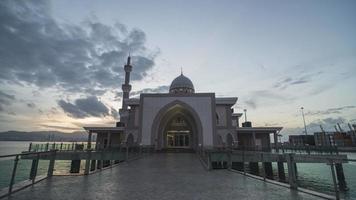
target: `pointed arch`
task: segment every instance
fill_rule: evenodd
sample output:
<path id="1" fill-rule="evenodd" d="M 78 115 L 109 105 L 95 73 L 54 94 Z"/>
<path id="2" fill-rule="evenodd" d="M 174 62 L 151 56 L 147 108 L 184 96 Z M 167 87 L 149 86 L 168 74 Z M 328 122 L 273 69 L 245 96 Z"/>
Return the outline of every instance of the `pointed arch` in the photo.
<path id="1" fill-rule="evenodd" d="M 176 100 L 170 103 L 169 103 L 159 110 L 158 114 L 156 116 L 153 121 L 153 124 L 151 128 L 151 140 L 155 146 L 156 149 L 160 149 L 164 148 L 164 140 L 165 142 L 164 134 L 164 130 L 168 123 L 173 118 L 178 114 L 182 115 L 188 120 L 193 131 L 192 146 L 195 150 L 199 144 L 203 144 L 203 128 L 199 116 L 195 110 L 190 105 L 178 100 Z"/>

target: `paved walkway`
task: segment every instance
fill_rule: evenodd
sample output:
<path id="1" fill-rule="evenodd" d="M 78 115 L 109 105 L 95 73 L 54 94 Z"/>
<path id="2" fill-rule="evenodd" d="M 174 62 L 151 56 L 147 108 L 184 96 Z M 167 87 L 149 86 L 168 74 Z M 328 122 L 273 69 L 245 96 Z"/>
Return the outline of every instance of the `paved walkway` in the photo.
<path id="1" fill-rule="evenodd" d="M 87 199 L 118 199 L 122 200 L 145 199 L 200 199 L 204 200 L 215 199 L 223 200 L 224 199 L 316 199 L 316 197 L 302 193 L 289 190 L 289 189 L 257 180 L 235 173 L 225 170 L 220 170 L 206 171 L 195 154 L 177 154 L 156 154 L 127 163 L 123 163 L 116 167 L 94 174 L 87 176 L 67 176 L 53 177 L 14 194 L 8 199 L 51 199 L 55 200 L 60 199 L 72 199 L 76 200 Z"/>

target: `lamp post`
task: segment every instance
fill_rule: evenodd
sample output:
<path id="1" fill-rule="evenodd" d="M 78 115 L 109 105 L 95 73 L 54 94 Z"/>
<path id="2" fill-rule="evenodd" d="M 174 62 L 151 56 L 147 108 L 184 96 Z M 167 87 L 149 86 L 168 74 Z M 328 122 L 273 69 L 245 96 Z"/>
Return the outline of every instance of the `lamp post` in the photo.
<path id="1" fill-rule="evenodd" d="M 302 115 L 304 124 L 305 134 L 306 135 L 307 135 L 307 131 L 305 119 L 304 112 L 304 107 L 301 107 Z"/>
<path id="2" fill-rule="evenodd" d="M 244 109 L 244 113 L 245 117 L 244 115 L 245 119 L 245 122 L 247 122 L 247 113 L 246 115 L 247 109 Z"/>

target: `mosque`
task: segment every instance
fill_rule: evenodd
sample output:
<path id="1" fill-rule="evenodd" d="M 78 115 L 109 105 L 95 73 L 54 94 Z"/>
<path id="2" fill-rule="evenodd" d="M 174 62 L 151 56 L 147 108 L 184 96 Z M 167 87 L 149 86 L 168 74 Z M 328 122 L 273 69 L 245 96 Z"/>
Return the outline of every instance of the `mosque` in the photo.
<path id="1" fill-rule="evenodd" d="M 130 73 L 132 68 L 130 55 L 124 68 L 125 72 L 125 81 L 122 86 L 123 96 L 122 107 L 119 111 L 120 121 L 116 123 L 116 127 L 83 127 L 89 133 L 88 142 L 91 142 L 92 134 L 97 134 L 96 141 L 96 147 L 101 149 L 123 145 L 136 146 L 134 145 L 151 146 L 156 150 L 175 149 L 186 149 L 195 150 L 202 148 L 241 147 L 257 150 L 271 151 L 271 137 L 275 143 L 278 139 L 278 134 L 283 127 L 252 127 L 251 122 L 244 121 L 240 127 L 240 117 L 244 114 L 240 113 L 235 113 L 232 107 L 237 103 L 238 97 L 216 97 L 214 93 L 196 93 L 192 81 L 182 73 L 172 81 L 168 93 L 142 93 L 139 98 L 130 98 L 130 92 L 132 87 L 130 84 Z"/>

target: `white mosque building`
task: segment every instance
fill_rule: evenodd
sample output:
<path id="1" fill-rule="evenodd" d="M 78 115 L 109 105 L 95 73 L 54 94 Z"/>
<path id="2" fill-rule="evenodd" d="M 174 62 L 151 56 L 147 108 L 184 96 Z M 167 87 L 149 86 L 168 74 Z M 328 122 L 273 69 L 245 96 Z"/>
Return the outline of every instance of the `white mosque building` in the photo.
<path id="1" fill-rule="evenodd" d="M 271 147 L 270 137 L 277 141 L 278 134 L 282 127 L 252 127 L 250 122 L 243 123 L 241 128 L 239 120 L 243 113 L 234 113 L 233 106 L 237 103 L 238 97 L 216 97 L 214 93 L 196 93 L 192 81 L 182 73 L 171 82 L 169 93 L 142 93 L 139 98 L 130 98 L 131 85 L 130 84 L 130 73 L 133 67 L 128 56 L 127 63 L 124 67 L 125 73 L 125 82 L 122 86 L 123 94 L 122 108 L 120 110 L 120 120 L 115 127 L 83 127 L 89 134 L 89 143 L 93 134 L 97 134 L 96 141 L 96 148 L 108 148 L 120 145 L 135 145 L 150 146 L 157 150 L 174 149 L 188 149 L 195 150 L 199 148 L 243 147 L 269 151 Z"/>

